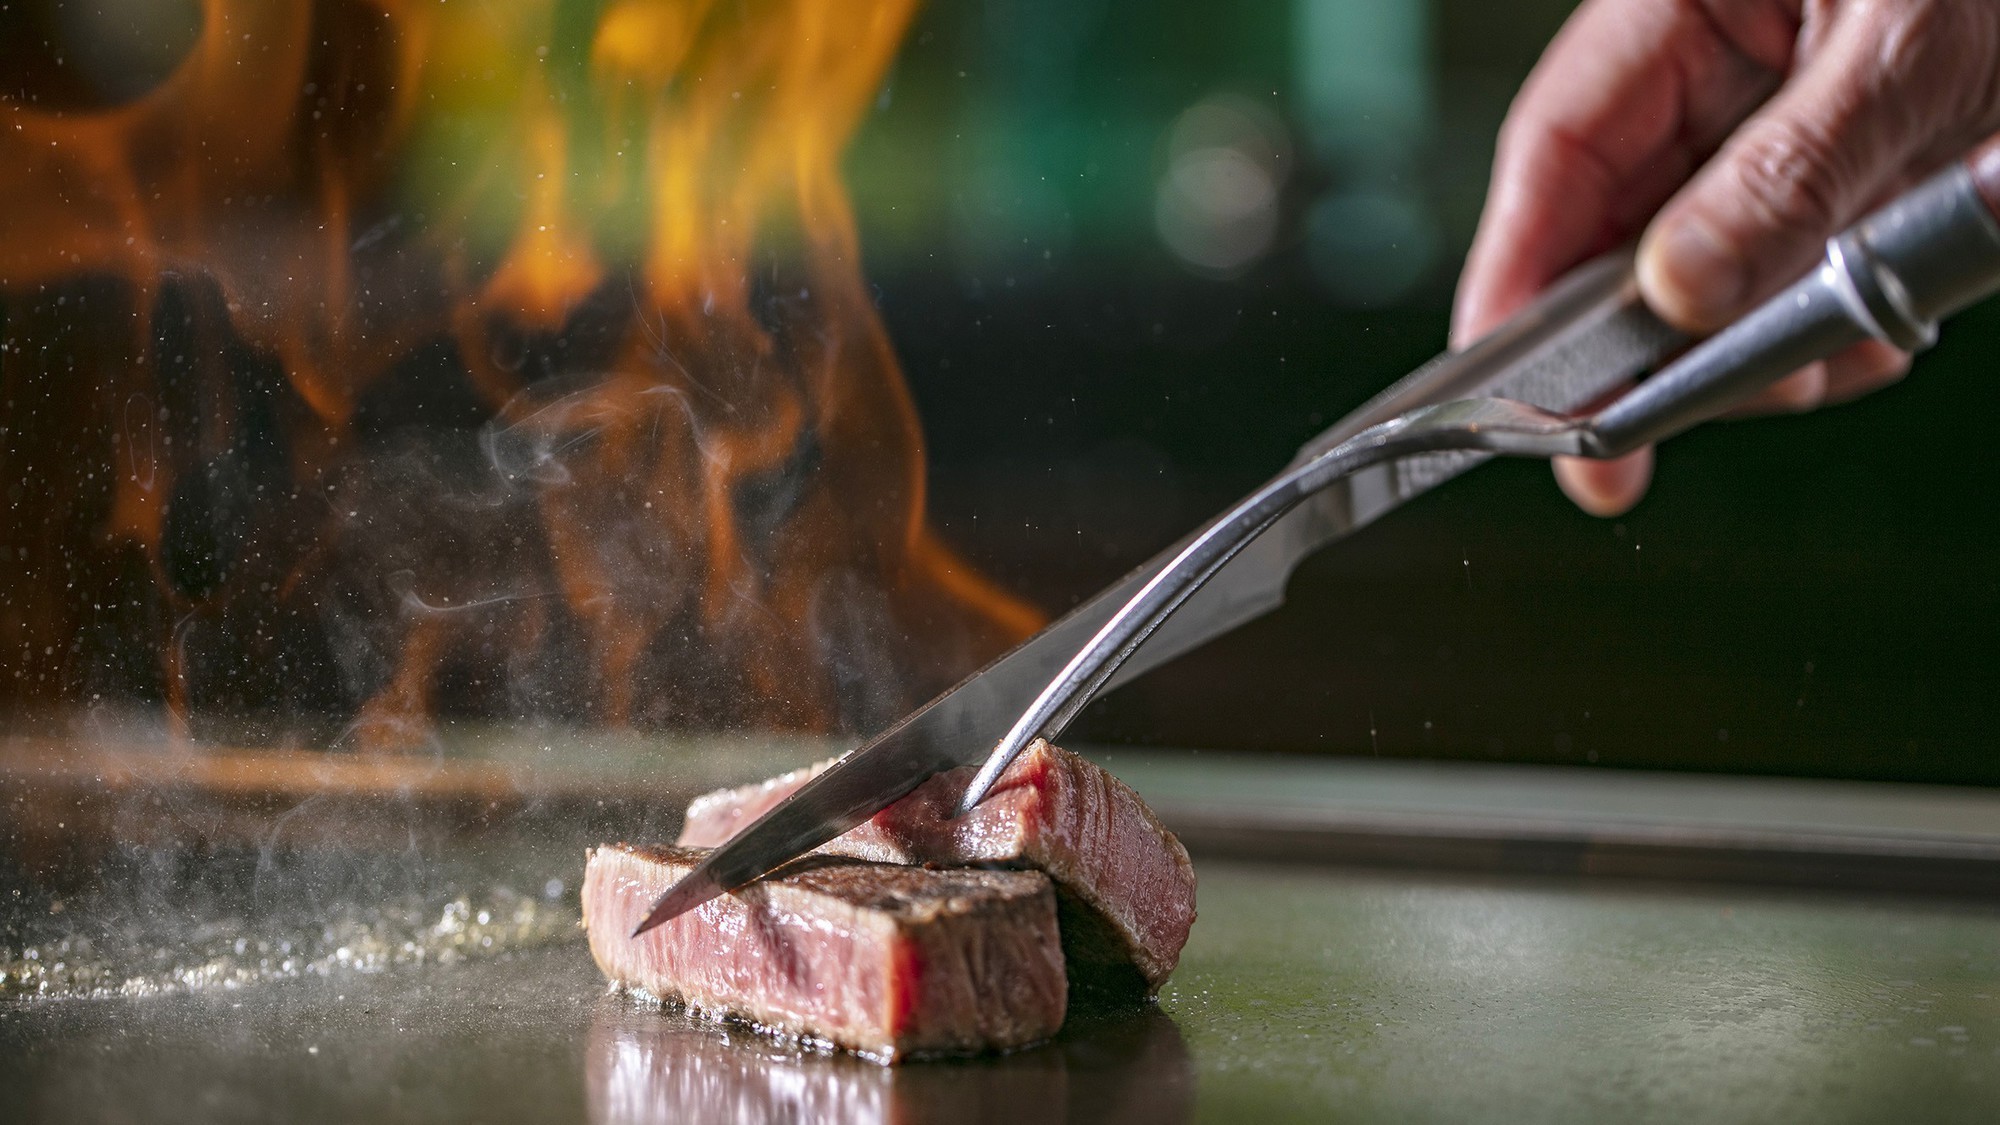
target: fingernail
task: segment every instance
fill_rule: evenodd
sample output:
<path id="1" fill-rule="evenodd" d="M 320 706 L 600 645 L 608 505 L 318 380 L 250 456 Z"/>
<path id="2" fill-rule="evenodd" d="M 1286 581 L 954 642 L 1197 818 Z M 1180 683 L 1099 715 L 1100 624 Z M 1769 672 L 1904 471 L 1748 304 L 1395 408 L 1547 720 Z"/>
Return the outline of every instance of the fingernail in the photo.
<path id="1" fill-rule="evenodd" d="M 1705 330 L 1720 326 L 1737 312 L 1750 282 L 1741 255 L 1735 252 L 1704 219 L 1692 214 L 1673 220 L 1648 238 L 1640 256 L 1639 273 L 1642 290 L 1662 315 L 1686 328 Z"/>

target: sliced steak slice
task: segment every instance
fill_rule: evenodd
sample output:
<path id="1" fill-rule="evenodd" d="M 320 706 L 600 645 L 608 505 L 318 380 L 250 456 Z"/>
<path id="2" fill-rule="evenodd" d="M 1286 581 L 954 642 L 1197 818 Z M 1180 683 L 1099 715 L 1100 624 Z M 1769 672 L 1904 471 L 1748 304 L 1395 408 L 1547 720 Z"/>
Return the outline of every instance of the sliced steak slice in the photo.
<path id="1" fill-rule="evenodd" d="M 938 866 L 982 865 L 1040 869 L 1056 881 L 1071 982 L 1082 991 L 1123 995 L 1155 993 L 1175 967 L 1195 917 L 1195 875 L 1185 849 L 1132 790 L 1103 769 L 1074 754 L 1037 739 L 1009 768 L 985 800 L 965 818 L 953 818 L 954 804 L 975 771 L 970 767 L 945 773 L 822 848 L 823 852 L 886 862 Z M 763 782 L 704 795 L 691 803 L 680 839 L 683 845 L 717 846 L 832 763 L 823 763 Z"/>
<path id="2" fill-rule="evenodd" d="M 594 960 L 613 983 L 706 1013 L 738 1017 L 780 1032 L 823 1040 L 888 1061 L 925 1053 L 959 1053 L 1019 1047 L 1051 1036 L 1064 1021 L 1067 988 L 1052 889 L 1039 873 L 971 870 L 938 871 L 822 856 L 810 857 L 751 887 L 717 898 L 635 939 L 629 933 L 656 898 L 697 863 L 704 851 L 687 848 L 643 848 L 618 843 L 589 852 L 582 892 L 584 919 Z"/>

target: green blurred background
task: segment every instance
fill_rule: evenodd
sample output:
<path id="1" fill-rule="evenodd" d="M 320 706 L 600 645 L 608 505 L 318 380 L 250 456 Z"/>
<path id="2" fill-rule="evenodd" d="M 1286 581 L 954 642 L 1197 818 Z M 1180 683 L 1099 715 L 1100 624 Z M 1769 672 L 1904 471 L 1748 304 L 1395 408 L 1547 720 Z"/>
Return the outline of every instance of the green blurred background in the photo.
<path id="1" fill-rule="evenodd" d="M 1478 213 L 1495 130 L 1514 90 L 1569 9 L 1566 3 L 1378 0 L 1158 4 L 1122 0 L 996 0 L 930 5 L 849 158 L 872 283 L 921 405 L 933 464 L 932 510 L 948 536 L 1000 576 L 1056 610 L 1091 592 L 1281 465 L 1298 443 L 1443 346 L 1451 286 Z M 1081 722 L 1081 739 L 1187 746 L 2000 783 L 1992 741 L 2000 562 L 1990 518 L 1997 469 L 1983 428 L 2000 395 L 1992 378 L 2000 306 L 1962 315 L 1904 385 L 1824 414 L 1710 426 L 1665 448 L 1653 494 L 1625 519 L 1598 521 L 1567 507 L 1540 464 L 1497 463 L 1442 489 L 1302 567 L 1285 610 L 1107 698 Z"/>

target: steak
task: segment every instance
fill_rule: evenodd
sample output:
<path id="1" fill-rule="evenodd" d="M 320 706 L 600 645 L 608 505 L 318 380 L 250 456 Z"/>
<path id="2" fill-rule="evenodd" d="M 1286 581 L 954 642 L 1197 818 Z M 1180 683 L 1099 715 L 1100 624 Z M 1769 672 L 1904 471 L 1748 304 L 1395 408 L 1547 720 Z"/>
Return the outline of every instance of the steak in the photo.
<path id="1" fill-rule="evenodd" d="M 1065 1018 L 1067 989 L 1054 898 L 1048 879 L 1035 872 L 923 869 L 812 855 L 749 887 L 712 900 L 634 939 L 629 932 L 655 899 L 695 866 L 705 852 L 689 848 L 644 848 L 619 843 L 590 850 L 582 890 L 584 920 L 593 957 L 614 984 L 709 1014 L 740 1018 L 789 1035 L 818 1039 L 890 1062 L 915 1054 L 974 1052 L 1023 1046 L 1053 1035 Z"/>
<path id="2" fill-rule="evenodd" d="M 1132 790 L 1099 766 L 1038 739 L 1016 759 L 980 805 L 964 818 L 954 818 L 954 805 L 975 772 L 970 766 L 933 777 L 909 795 L 823 847 L 820 852 L 884 862 L 945 867 L 976 865 L 1044 870 L 1056 882 L 1062 940 L 1072 984 L 1084 992 L 1123 996 L 1155 994 L 1175 967 L 1195 917 L 1195 875 L 1185 849 Z M 832 764 L 826 762 L 753 785 L 707 794 L 690 803 L 680 843 L 715 847 Z"/>

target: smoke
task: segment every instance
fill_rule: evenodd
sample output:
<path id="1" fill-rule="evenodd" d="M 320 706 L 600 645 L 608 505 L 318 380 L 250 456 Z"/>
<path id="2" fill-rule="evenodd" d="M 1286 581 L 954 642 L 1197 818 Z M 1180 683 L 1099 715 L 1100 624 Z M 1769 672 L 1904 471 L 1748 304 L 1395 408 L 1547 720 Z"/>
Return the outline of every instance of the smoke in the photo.
<path id="1" fill-rule="evenodd" d="M 187 32 L 186 58 L 120 106 L 17 107 L 0 142 L 0 380 L 9 413 L 0 467 L 22 492 L 0 550 L 24 565 L 0 601 L 19 646 L 0 646 L 0 694 L 86 705 L 153 704 L 201 740 L 422 750 L 439 723 L 466 716 L 606 724 L 869 731 L 1027 633 L 1039 619 L 939 544 L 924 523 L 921 434 L 858 269 L 859 248 L 839 174 L 840 151 L 880 84 L 911 10 L 906 0 L 841 13 L 799 0 L 754 9 L 625 1 L 584 19 L 550 2 L 487 10 L 420 4 L 288 8 L 210 0 Z"/>

